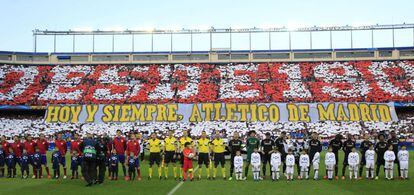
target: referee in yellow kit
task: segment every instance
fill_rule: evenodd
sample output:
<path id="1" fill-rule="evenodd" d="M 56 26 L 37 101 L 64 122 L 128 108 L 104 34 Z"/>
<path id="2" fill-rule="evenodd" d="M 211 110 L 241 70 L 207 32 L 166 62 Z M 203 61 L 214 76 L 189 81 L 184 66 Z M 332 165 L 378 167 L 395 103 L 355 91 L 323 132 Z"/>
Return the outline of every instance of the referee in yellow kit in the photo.
<path id="1" fill-rule="evenodd" d="M 151 137 L 148 141 L 148 143 L 150 154 L 149 159 L 150 157 L 149 168 L 149 174 L 148 179 L 151 179 L 152 177 L 153 170 L 152 169 L 153 164 L 156 163 L 158 167 L 158 173 L 159 179 L 162 179 L 161 164 L 161 155 L 162 141 L 157 138 L 155 133 L 153 133 L 152 132 Z"/>
<path id="2" fill-rule="evenodd" d="M 173 136 L 174 132 L 173 130 L 169 130 L 168 135 L 164 140 L 164 149 L 165 153 L 164 160 L 164 168 L 165 174 L 164 178 L 167 179 L 168 179 L 168 171 L 169 167 L 168 167 L 170 163 L 173 164 L 173 175 L 175 180 L 177 180 L 177 173 L 176 160 L 176 156 L 178 153 L 178 140 Z"/>
<path id="3" fill-rule="evenodd" d="M 210 151 L 210 139 L 208 138 L 207 137 L 206 131 L 202 131 L 201 138 L 197 140 L 197 144 L 198 160 L 198 167 L 199 165 L 198 173 L 198 177 L 199 181 L 201 179 L 202 169 L 202 165 L 204 164 L 206 168 L 206 170 L 207 178 L 210 179 L 210 167 L 209 169 L 210 161 L 210 155 L 209 157 Z"/>
<path id="4" fill-rule="evenodd" d="M 225 145 L 224 141 L 220 136 L 219 132 L 217 132 L 214 139 L 211 142 L 211 146 L 213 154 L 214 161 L 214 165 L 213 178 L 214 180 L 216 178 L 217 170 L 217 166 L 220 164 L 222 168 L 221 167 L 222 176 L 224 180 L 226 179 L 225 168 L 225 155 L 224 157 L 225 149 Z"/>

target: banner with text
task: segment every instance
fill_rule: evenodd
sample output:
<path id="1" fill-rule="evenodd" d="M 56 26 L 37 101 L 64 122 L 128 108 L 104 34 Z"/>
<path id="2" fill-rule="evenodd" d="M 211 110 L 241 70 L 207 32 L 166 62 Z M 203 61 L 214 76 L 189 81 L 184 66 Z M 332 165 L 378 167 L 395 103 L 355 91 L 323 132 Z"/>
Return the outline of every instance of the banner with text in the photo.
<path id="1" fill-rule="evenodd" d="M 252 104 L 236 103 L 210 103 L 188 104 L 136 104 L 114 105 L 48 105 L 44 119 L 46 123 L 111 123 L 134 122 L 193 122 L 216 121 L 255 122 L 307 122 L 330 121 L 364 121 L 385 122 L 398 120 L 393 103 L 389 103 L 256 103 Z"/>
<path id="2" fill-rule="evenodd" d="M 111 123 L 134 122 L 193 122 L 216 121 L 255 122 L 307 122 L 330 121 L 362 121 L 385 122 L 398 120 L 393 103 L 389 103 L 255 103 L 251 104 L 239 103 L 209 103 L 187 104 L 135 104 L 113 105 L 48 105 L 44 120 L 47 123 Z"/>

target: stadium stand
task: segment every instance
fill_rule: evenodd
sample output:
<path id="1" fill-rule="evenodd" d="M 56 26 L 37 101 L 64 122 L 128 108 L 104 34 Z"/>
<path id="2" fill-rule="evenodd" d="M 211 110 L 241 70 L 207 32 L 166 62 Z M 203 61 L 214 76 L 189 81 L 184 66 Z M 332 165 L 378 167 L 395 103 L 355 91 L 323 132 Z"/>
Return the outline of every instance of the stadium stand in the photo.
<path id="1" fill-rule="evenodd" d="M 258 63 L 220 64 L 216 63 L 194 64 L 115 65 L 9 65 L 5 64 L 0 66 L 0 104 L 8 106 L 44 106 L 50 104 L 117 104 L 140 103 L 164 103 L 171 102 L 188 103 L 211 102 L 390 102 L 414 103 L 414 61 L 370 61 L 360 60 L 355 61 L 268 63 Z M 202 130 L 224 129 L 229 133 L 236 130 L 244 133 L 250 130 L 257 130 L 262 133 L 274 130 L 292 132 L 315 131 L 320 133 L 322 137 L 329 137 L 337 133 L 351 133 L 356 135 L 393 129 L 399 131 L 401 136 L 412 137 L 414 128 L 414 118 L 412 112 L 399 115 L 399 121 L 389 122 L 339 122 L 325 121 L 313 123 L 228 122 L 174 123 L 133 123 L 111 124 L 44 124 L 42 117 L 14 116 L 1 116 L 0 127 L 4 135 L 27 134 L 36 135 L 40 133 L 51 135 L 57 131 L 77 131 L 84 135 L 86 132 L 114 134 L 117 129 L 125 131 L 137 130 L 150 132 L 156 129 L 161 132 L 167 129 L 192 129 L 192 135 L 199 135 Z"/>
<path id="2" fill-rule="evenodd" d="M 215 130 L 224 130 L 229 136 L 235 131 L 239 132 L 243 135 L 250 130 L 256 130 L 262 137 L 267 132 L 277 135 L 282 131 L 293 133 L 318 132 L 322 138 L 328 138 L 333 136 L 338 133 L 344 134 L 349 133 L 356 135 L 361 135 L 365 133 L 371 134 L 375 134 L 386 131 L 393 130 L 397 131 L 401 138 L 414 139 L 414 115 L 411 113 L 404 116 L 399 116 L 400 120 L 392 122 L 344 122 L 324 121 L 312 123 L 296 122 L 273 123 L 267 122 L 211 122 L 189 123 L 180 122 L 178 123 L 168 123 L 164 122 L 152 123 L 111 123 L 95 124 L 91 123 L 85 124 L 75 123 L 77 124 L 67 123 L 44 123 L 41 116 L 34 117 L 22 116 L 0 117 L 0 129 L 2 129 L 2 134 L 8 137 L 15 135 L 22 135 L 29 134 L 35 137 L 42 133 L 51 136 L 56 132 L 67 131 L 75 131 L 84 136 L 88 132 L 95 134 L 101 134 L 114 135 L 119 128 L 122 132 L 139 131 L 150 133 L 154 131 L 158 134 L 163 134 L 170 129 L 191 129 L 191 134 L 198 137 L 204 129 L 210 134 Z M 180 135 L 181 131 L 176 134 Z"/>
<path id="3" fill-rule="evenodd" d="M 90 104 L 161 103 L 172 102 L 187 103 L 210 102 L 391 102 L 414 102 L 414 61 L 351 61 L 349 62 L 311 62 L 289 63 L 255 63 L 233 64 L 189 64 L 137 65 L 58 65 L 54 66 L 46 65 L 0 65 L 1 88 L 0 93 L 0 105 L 24 105 L 35 106 L 51 104 Z"/>

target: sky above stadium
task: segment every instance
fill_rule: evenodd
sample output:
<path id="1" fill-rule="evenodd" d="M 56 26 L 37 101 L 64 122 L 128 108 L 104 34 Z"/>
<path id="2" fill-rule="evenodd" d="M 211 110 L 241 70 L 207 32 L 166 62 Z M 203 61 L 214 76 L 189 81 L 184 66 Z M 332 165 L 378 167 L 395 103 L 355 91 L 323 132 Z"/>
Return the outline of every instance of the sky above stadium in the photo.
<path id="1" fill-rule="evenodd" d="M 65 30 L 79 30 L 140 29 L 202 29 L 211 27 L 220 28 L 277 27 L 287 26 L 292 28 L 301 27 L 342 25 L 352 25 L 357 26 L 364 25 L 414 23 L 414 1 L 410 0 L 391 1 L 387 0 L 353 0 L 341 1 L 319 0 L 306 1 L 294 0 L 287 1 L 265 0 L 243 0 L 233 1 L 217 0 L 201 1 L 179 0 L 175 1 L 159 0 L 144 1 L 128 0 L 102 0 L 98 1 L 86 0 L 2 0 L 1 5 L 0 51 L 33 51 L 32 29 Z M 395 46 L 413 46 L 414 29 L 396 30 Z M 392 45 L 392 34 L 389 30 L 374 33 L 374 47 L 384 47 Z M 91 36 L 78 36 L 75 42 L 75 52 L 89 52 L 93 49 Z M 354 33 L 354 47 L 371 47 L 371 32 L 362 31 Z M 292 49 L 309 49 L 309 35 L 302 33 L 297 33 L 292 36 Z M 112 36 L 103 36 L 95 38 L 95 51 L 112 51 Z M 56 52 L 68 52 L 73 51 L 72 36 L 57 37 Z M 338 32 L 333 35 L 333 48 L 350 48 L 349 34 Z M 131 37 L 117 36 L 115 40 L 115 51 L 132 51 Z M 169 51 L 171 45 L 168 37 L 162 35 L 154 37 L 154 51 Z M 173 50 L 179 50 L 186 51 L 190 50 L 189 36 L 174 36 Z M 139 36 L 134 38 L 134 51 L 150 51 L 149 36 Z M 286 34 L 279 33 L 272 36 L 272 42 L 270 49 L 287 49 Z M 316 33 L 313 37 L 313 49 L 321 49 L 329 47 L 329 42 L 325 33 Z M 53 36 L 47 37 L 38 37 L 38 51 L 53 52 Z M 269 49 L 268 36 L 259 34 L 252 39 L 252 49 Z M 193 37 L 193 50 L 209 50 L 209 40 L 203 35 Z M 248 49 L 249 45 L 246 41 L 246 35 L 240 34 L 233 37 L 232 49 L 237 50 Z M 213 48 L 228 48 L 228 35 L 223 34 L 214 36 Z"/>

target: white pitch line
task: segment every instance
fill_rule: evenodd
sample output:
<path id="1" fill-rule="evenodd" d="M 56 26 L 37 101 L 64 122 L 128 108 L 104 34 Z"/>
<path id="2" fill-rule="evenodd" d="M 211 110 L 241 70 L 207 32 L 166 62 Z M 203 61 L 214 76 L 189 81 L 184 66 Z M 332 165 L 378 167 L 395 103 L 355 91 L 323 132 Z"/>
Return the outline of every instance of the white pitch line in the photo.
<path id="1" fill-rule="evenodd" d="M 181 182 L 176 185 L 167 195 L 171 195 L 175 193 L 184 183 L 182 180 Z"/>
<path id="2" fill-rule="evenodd" d="M 172 195 L 185 183 L 182 181 L 178 183 L 167 195 Z M 197 166 L 194 170 L 193 175 L 193 179 L 195 175 L 194 175 L 198 168 Z"/>

